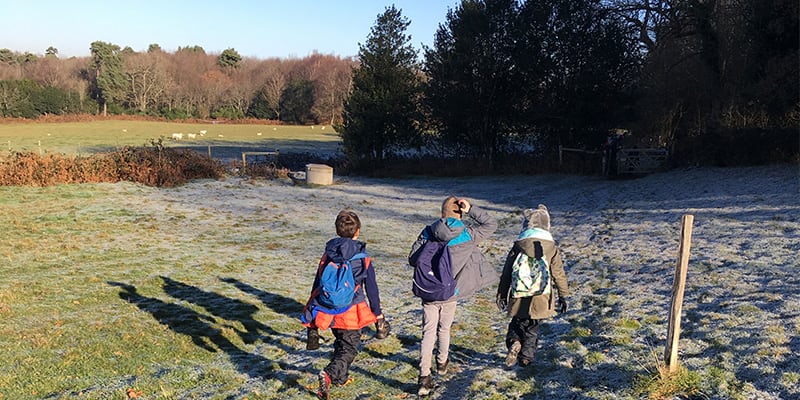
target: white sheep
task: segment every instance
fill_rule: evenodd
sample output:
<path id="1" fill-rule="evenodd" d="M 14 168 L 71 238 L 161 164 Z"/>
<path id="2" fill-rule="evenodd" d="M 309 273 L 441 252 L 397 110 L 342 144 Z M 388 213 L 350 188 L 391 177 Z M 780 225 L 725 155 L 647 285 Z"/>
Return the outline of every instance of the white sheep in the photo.
<path id="1" fill-rule="evenodd" d="M 187 133 L 187 138 L 190 139 L 194 139 L 196 138 L 196 134 L 192 133 Z"/>
<path id="2" fill-rule="evenodd" d="M 183 133 L 172 133 L 172 138 L 176 140 L 181 140 L 183 137 Z"/>

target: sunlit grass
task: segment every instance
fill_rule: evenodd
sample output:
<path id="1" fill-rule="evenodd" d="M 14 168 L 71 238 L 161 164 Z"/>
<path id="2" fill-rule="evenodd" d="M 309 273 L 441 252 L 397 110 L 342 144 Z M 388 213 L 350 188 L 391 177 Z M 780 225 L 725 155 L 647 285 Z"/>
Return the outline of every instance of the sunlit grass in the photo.
<path id="1" fill-rule="evenodd" d="M 279 150 L 290 150 L 293 142 L 318 143 L 326 148 L 337 148 L 339 141 L 338 134 L 329 126 L 319 125 L 313 126 L 241 124 L 188 123 L 149 121 L 99 120 L 88 122 L 34 123 L 0 123 L 0 153 L 5 151 L 24 152 L 51 152 L 69 154 L 80 154 L 111 150 L 125 146 L 143 146 L 159 138 L 164 138 L 166 144 L 174 146 L 222 146 L 246 143 L 250 147 L 266 146 L 271 147 L 279 146 Z M 184 133 L 183 140 L 172 140 L 172 133 Z M 192 140 L 187 137 L 189 133 L 196 135 Z"/>

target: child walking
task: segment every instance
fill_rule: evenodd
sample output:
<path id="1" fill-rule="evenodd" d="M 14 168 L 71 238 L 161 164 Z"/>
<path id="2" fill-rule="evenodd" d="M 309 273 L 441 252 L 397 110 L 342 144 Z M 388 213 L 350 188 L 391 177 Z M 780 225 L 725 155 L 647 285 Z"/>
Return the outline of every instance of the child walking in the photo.
<path id="1" fill-rule="evenodd" d="M 446 242 L 451 256 L 452 274 L 456 279 L 456 292 L 451 298 L 441 301 L 422 302 L 423 313 L 418 385 L 418 395 L 423 396 L 430 394 L 434 387 L 431 375 L 434 346 L 439 346 L 436 361 L 438 375 L 447 374 L 449 360 L 450 330 L 455 317 L 457 300 L 469 298 L 479 290 L 495 284 L 498 280 L 498 272 L 487 261 L 477 245 L 494 233 L 498 226 L 496 221 L 485 211 L 473 205 L 466 199 L 450 196 L 443 201 L 441 209 L 441 218 L 424 228 L 412 246 L 409 256 L 409 265 L 416 267 L 419 251 L 427 241 Z M 468 226 L 461 218 L 469 217 Z"/>
<path id="2" fill-rule="evenodd" d="M 338 213 L 335 222 L 337 237 L 327 241 L 312 287 L 311 295 L 301 318 L 302 324 L 308 328 L 307 349 L 315 349 L 319 347 L 318 328 L 323 330 L 330 327 L 335 338 L 334 349 L 330 362 L 319 374 L 319 387 L 317 395 L 321 399 L 328 399 L 331 384 L 344 385 L 352 380 L 349 376 L 349 367 L 357 355 L 361 341 L 361 328 L 376 323 L 376 338 L 382 339 L 388 336 L 390 327 L 382 312 L 375 272 L 370 258 L 366 253 L 366 243 L 357 240 L 360 234 L 361 224 L 358 215 L 351 211 L 343 210 Z M 352 273 L 352 281 L 355 285 L 351 301 L 340 307 L 331 306 L 319 286 L 323 280 L 323 272 L 331 261 L 340 267 L 349 263 Z"/>
<path id="3" fill-rule="evenodd" d="M 550 231 L 550 216 L 546 206 L 541 204 L 535 209 L 527 209 L 523 211 L 524 218 L 521 232 L 510 250 L 506 259 L 497 292 L 497 306 L 502 311 L 506 311 L 511 318 L 505 340 L 508 351 L 504 364 L 509 368 L 518 363 L 522 366 L 526 366 L 532 362 L 538 342 L 538 331 L 541 321 L 553 317 L 557 311 L 563 314 L 567 309 L 568 283 L 561 255 Z"/>

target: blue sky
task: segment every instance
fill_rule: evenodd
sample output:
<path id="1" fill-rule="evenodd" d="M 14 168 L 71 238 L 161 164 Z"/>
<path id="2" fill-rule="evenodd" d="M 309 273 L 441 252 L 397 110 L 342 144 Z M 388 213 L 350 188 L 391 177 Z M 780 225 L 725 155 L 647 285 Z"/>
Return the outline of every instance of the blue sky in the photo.
<path id="1" fill-rule="evenodd" d="M 42 55 L 50 45 L 58 49 L 59 58 L 89 55 L 90 44 L 98 40 L 132 48 L 136 51 L 145 51 L 150 44 L 157 43 L 166 51 L 173 52 L 179 47 L 199 45 L 208 53 L 218 53 L 232 47 L 243 57 L 270 58 L 304 57 L 314 52 L 344 56 L 357 56 L 359 42 L 364 43 L 378 15 L 383 13 L 386 7 L 394 4 L 410 22 L 406 34 L 411 35 L 411 44 L 418 48 L 423 44 L 431 47 L 437 26 L 445 21 L 447 10 L 460 4 L 460 0 L 399 0 L 392 2 L 365 0 L 216 0 L 123 0 L 0 0 L 0 12 L 3 22 L 0 26 L 0 48 Z"/>

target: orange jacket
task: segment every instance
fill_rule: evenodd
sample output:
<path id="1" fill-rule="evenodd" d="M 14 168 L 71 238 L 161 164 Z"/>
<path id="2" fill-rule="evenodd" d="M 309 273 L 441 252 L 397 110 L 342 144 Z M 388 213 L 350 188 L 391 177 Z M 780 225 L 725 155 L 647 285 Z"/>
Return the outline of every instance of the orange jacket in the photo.
<path id="1" fill-rule="evenodd" d="M 317 309 L 314 313 L 314 319 L 309 323 L 304 322 L 303 325 L 307 327 L 315 327 L 319 329 L 324 330 L 330 327 L 335 329 L 352 330 L 360 329 L 376 322 L 377 320 L 366 301 L 362 301 L 351 306 L 348 310 L 343 313 L 333 315 L 329 314 L 322 310 Z"/>

